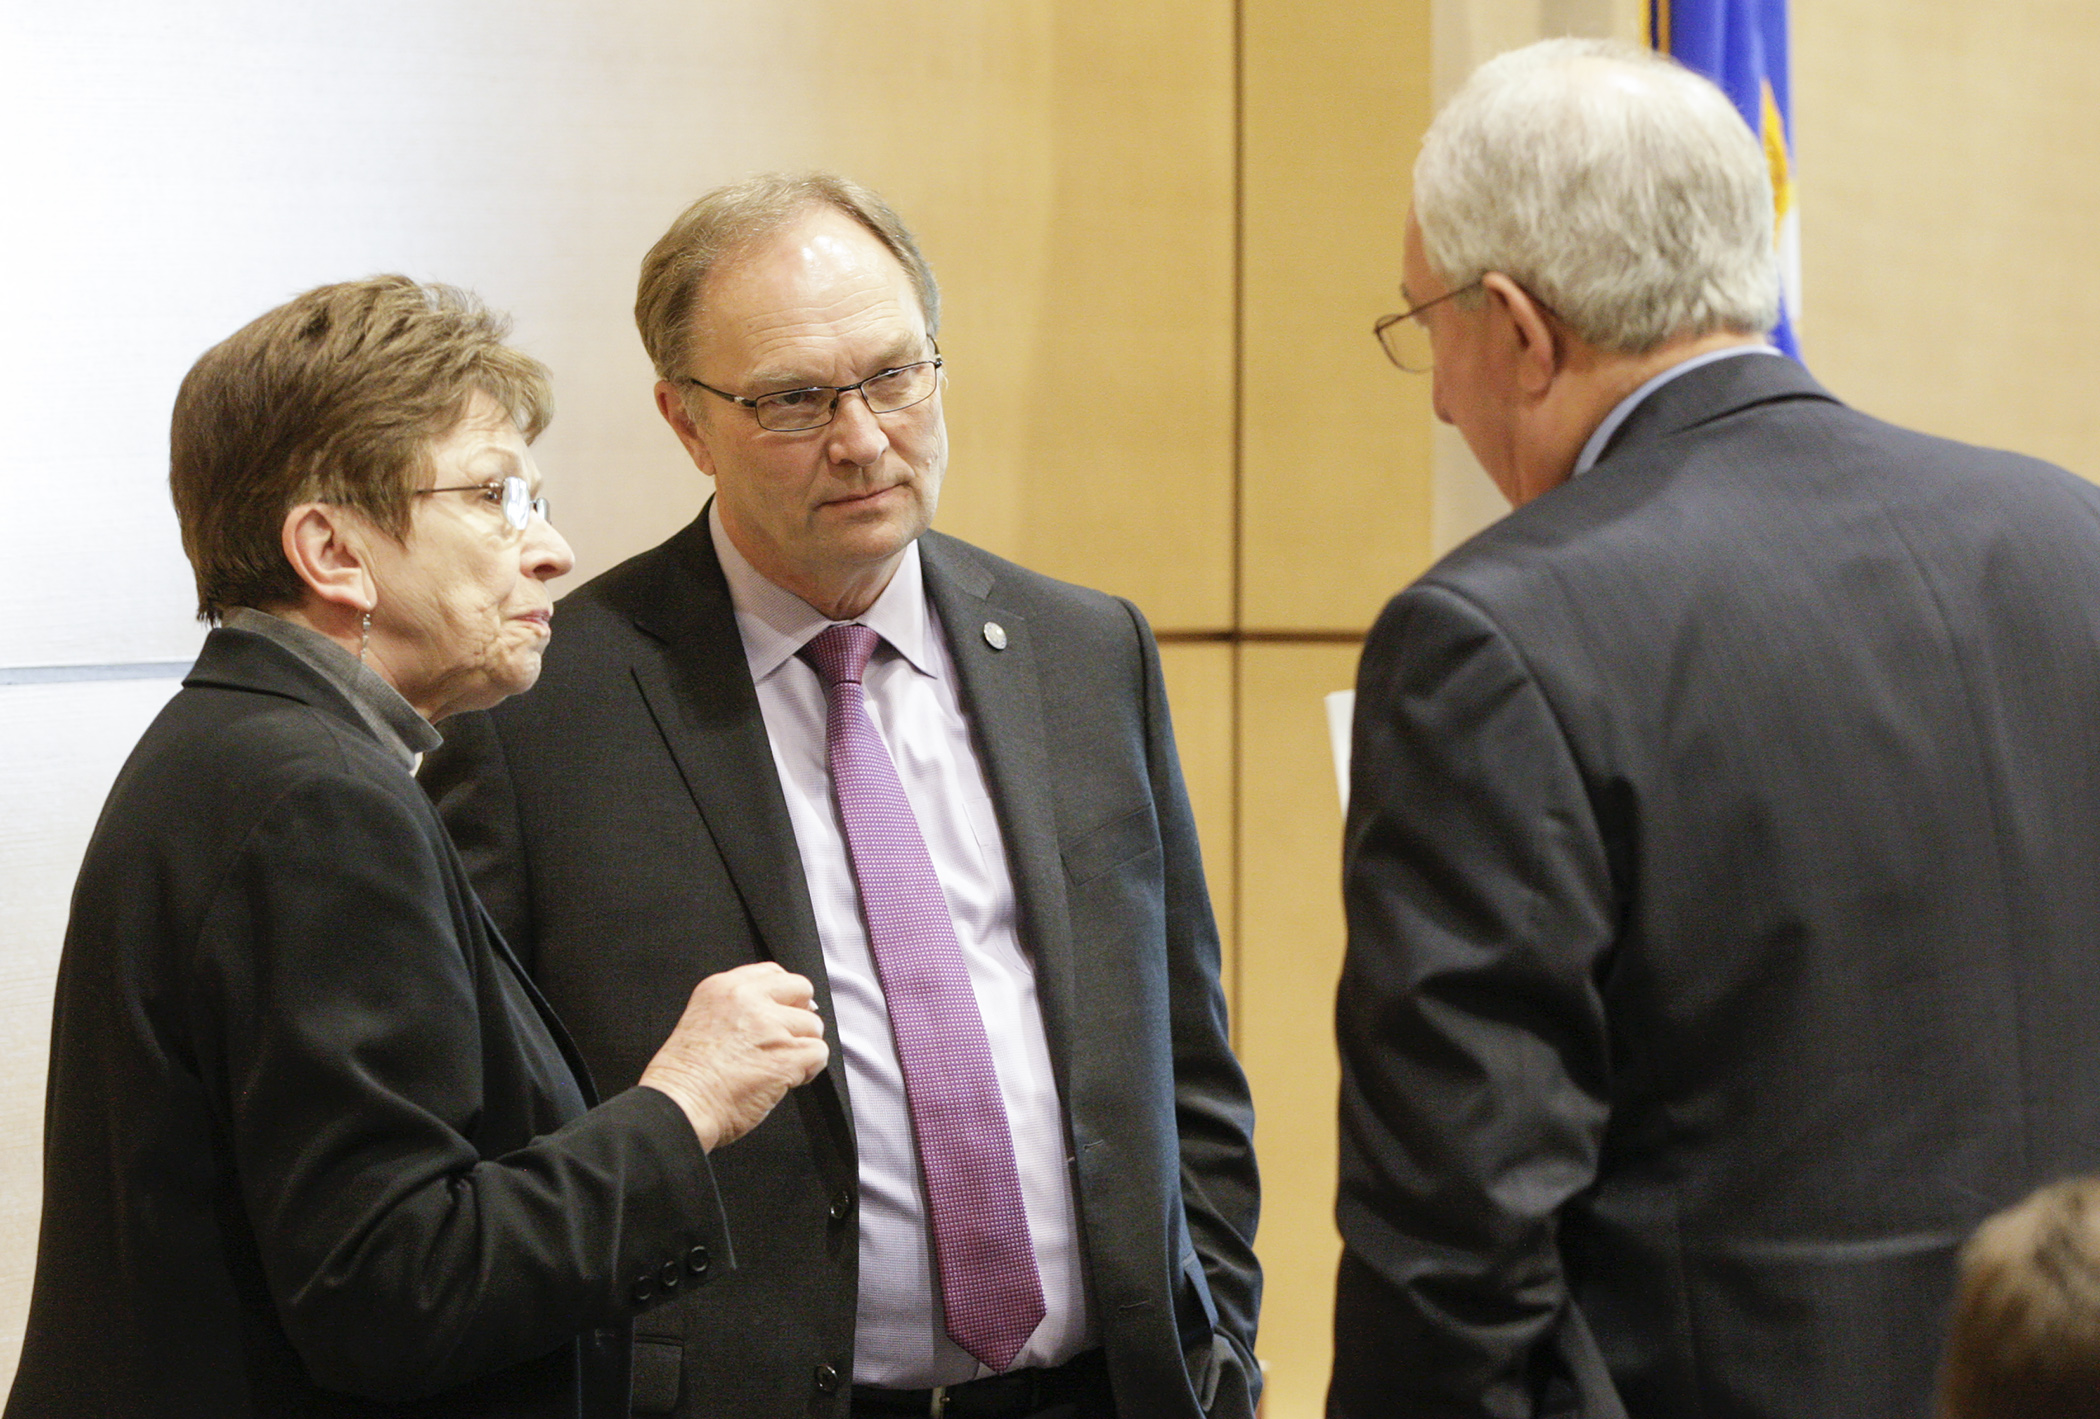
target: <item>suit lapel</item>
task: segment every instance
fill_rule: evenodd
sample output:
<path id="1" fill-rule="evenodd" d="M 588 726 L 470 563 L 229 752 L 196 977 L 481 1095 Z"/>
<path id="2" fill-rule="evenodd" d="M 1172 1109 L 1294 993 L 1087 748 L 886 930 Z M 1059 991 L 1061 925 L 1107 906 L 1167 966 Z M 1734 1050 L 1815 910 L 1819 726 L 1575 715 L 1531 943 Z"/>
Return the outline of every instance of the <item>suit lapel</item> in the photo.
<path id="1" fill-rule="evenodd" d="M 723 574 L 703 514 L 666 547 L 667 565 L 654 590 L 632 609 L 636 625 L 664 649 L 660 657 L 638 656 L 631 668 L 636 684 L 676 764 L 770 959 L 812 980 L 835 1059 L 841 1059 L 822 948 L 795 837 Z M 833 1067 L 823 1077 L 843 1110 L 843 1069 Z"/>
<path id="2" fill-rule="evenodd" d="M 1041 669 L 1029 622 L 1018 610 L 998 605 L 992 571 L 954 540 L 930 531 L 920 541 L 928 597 L 937 610 L 958 679 L 958 692 L 997 812 L 1016 895 L 1019 936 L 1033 960 L 1047 1034 L 1061 1082 L 1067 1078 L 1065 1052 L 1075 1014 L 1073 956 L 1046 730 L 1042 713 Z M 987 634 L 988 623 L 1003 631 L 1004 648 L 996 648 Z"/>

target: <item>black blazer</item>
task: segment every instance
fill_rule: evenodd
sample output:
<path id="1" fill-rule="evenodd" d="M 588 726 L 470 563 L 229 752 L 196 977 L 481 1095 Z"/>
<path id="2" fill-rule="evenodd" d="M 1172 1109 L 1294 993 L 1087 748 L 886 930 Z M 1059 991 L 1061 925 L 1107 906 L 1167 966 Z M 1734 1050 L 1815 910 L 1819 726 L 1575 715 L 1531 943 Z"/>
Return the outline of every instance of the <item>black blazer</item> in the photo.
<path id="1" fill-rule="evenodd" d="M 378 745 L 339 690 L 280 646 L 244 631 L 219 629 L 121 772 L 84 858 L 57 983 L 46 1118 L 44 1209 L 35 1283 L 8 1419 L 69 1415 L 213 1419 L 297 1415 L 614 1416 L 626 1413 L 627 1333 L 638 1275 L 702 1286 L 723 1240 L 705 1157 L 677 1105 L 655 1090 L 635 1088 L 594 1109 L 580 1062 L 483 912 L 434 812 L 402 765 Z"/>
<path id="2" fill-rule="evenodd" d="M 921 539 L 926 584 L 945 629 L 1005 840 L 1068 1123 L 1093 1302 L 1116 1390 L 1130 1415 L 1248 1414 L 1258 1272 L 1251 1248 L 1257 1198 L 1247 1086 L 1228 1046 L 1215 934 L 1151 635 L 1129 604 L 1053 581 L 931 532 Z M 485 716 L 457 716 L 423 774 L 494 912 L 602 1081 L 631 1082 L 698 975 L 765 958 L 812 978 L 827 1022 L 834 1019 L 807 887 L 724 579 L 703 518 L 564 599 L 539 688 Z M 851 1370 L 857 1277 L 857 1162 L 842 1070 L 829 1070 L 715 1159 L 738 1269 L 639 1327 L 636 1408 L 722 1418 L 844 1414 Z M 987 621 L 1004 628 L 1003 650 L 984 636 Z"/>
<path id="3" fill-rule="evenodd" d="M 1489 1415 L 1570 1409 L 1657 1419 L 1914 1419 L 1928 1410 L 1957 1246 L 1979 1219 L 2045 1180 L 2100 1164 L 2100 490 L 2055 467 L 1900 431 L 1842 407 L 1792 362 L 1753 354 L 1687 372 L 1640 405 L 1595 467 L 1462 546 L 1388 606 L 1367 642 L 1359 684 L 1345 876 L 1350 943 L 1338 1009 L 1345 1068 L 1335 1415 Z"/>

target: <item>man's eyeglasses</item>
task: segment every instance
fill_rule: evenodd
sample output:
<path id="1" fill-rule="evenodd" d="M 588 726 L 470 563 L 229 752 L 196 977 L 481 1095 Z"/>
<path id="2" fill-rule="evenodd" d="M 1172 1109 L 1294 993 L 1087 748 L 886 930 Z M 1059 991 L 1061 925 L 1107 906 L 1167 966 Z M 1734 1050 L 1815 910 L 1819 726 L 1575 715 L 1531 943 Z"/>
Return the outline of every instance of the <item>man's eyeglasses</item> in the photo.
<path id="1" fill-rule="evenodd" d="M 525 477 L 509 475 L 498 481 L 415 490 L 418 496 L 450 492 L 471 491 L 481 493 L 485 501 L 500 507 L 507 522 L 516 531 L 525 531 L 533 514 L 551 521 L 551 500 L 545 496 L 533 497 Z"/>
<path id="2" fill-rule="evenodd" d="M 840 387 L 816 386 L 782 391 L 751 398 L 728 393 L 691 377 L 681 377 L 679 382 L 694 385 L 731 403 L 753 411 L 760 428 L 776 432 L 802 432 L 822 427 L 833 421 L 841 397 L 855 392 L 861 395 L 871 413 L 880 414 L 898 411 L 922 402 L 934 394 L 943 360 L 937 355 L 934 359 L 883 370 L 855 384 Z"/>
<path id="3" fill-rule="evenodd" d="M 1466 285 L 1419 304 L 1402 313 L 1381 317 L 1374 325 L 1374 333 L 1390 361 L 1405 372 L 1427 373 L 1432 370 L 1434 361 L 1433 348 L 1427 327 L 1420 319 L 1422 313 L 1444 301 L 1480 288 L 1483 281 L 1476 279 Z"/>

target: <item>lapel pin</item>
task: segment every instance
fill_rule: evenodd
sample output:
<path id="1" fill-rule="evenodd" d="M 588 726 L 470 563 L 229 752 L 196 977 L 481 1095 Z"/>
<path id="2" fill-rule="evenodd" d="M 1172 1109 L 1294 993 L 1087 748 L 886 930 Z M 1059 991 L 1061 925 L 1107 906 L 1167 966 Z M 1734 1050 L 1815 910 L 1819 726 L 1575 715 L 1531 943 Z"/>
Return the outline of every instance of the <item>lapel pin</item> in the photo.
<path id="1" fill-rule="evenodd" d="M 999 622 L 989 621 L 984 624 L 983 635 L 987 644 L 995 651 L 1003 650 L 1008 644 L 1007 634 Z"/>

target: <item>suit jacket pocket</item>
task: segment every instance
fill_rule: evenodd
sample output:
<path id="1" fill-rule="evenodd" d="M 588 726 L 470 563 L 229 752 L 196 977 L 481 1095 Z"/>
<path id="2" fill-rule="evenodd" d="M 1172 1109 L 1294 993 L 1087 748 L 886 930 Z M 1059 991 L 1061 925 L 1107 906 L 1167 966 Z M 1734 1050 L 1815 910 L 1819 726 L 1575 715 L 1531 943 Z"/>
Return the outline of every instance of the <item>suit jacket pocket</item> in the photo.
<path id="1" fill-rule="evenodd" d="M 631 1411 L 638 1416 L 675 1413 L 681 1390 L 683 1346 L 679 1340 L 637 1336 L 634 1342 Z"/>
<path id="2" fill-rule="evenodd" d="M 1063 847 L 1062 854 L 1069 882 L 1075 886 L 1082 885 L 1133 859 L 1159 850 L 1159 830 L 1154 806 L 1148 801 L 1136 808 L 1095 828 Z"/>
<path id="3" fill-rule="evenodd" d="M 1199 1258 L 1192 1250 L 1184 1254 L 1180 1264 L 1181 1275 L 1174 1302 L 1176 1328 L 1185 1350 L 1194 1349 L 1205 1343 L 1217 1328 L 1218 1312 Z"/>

